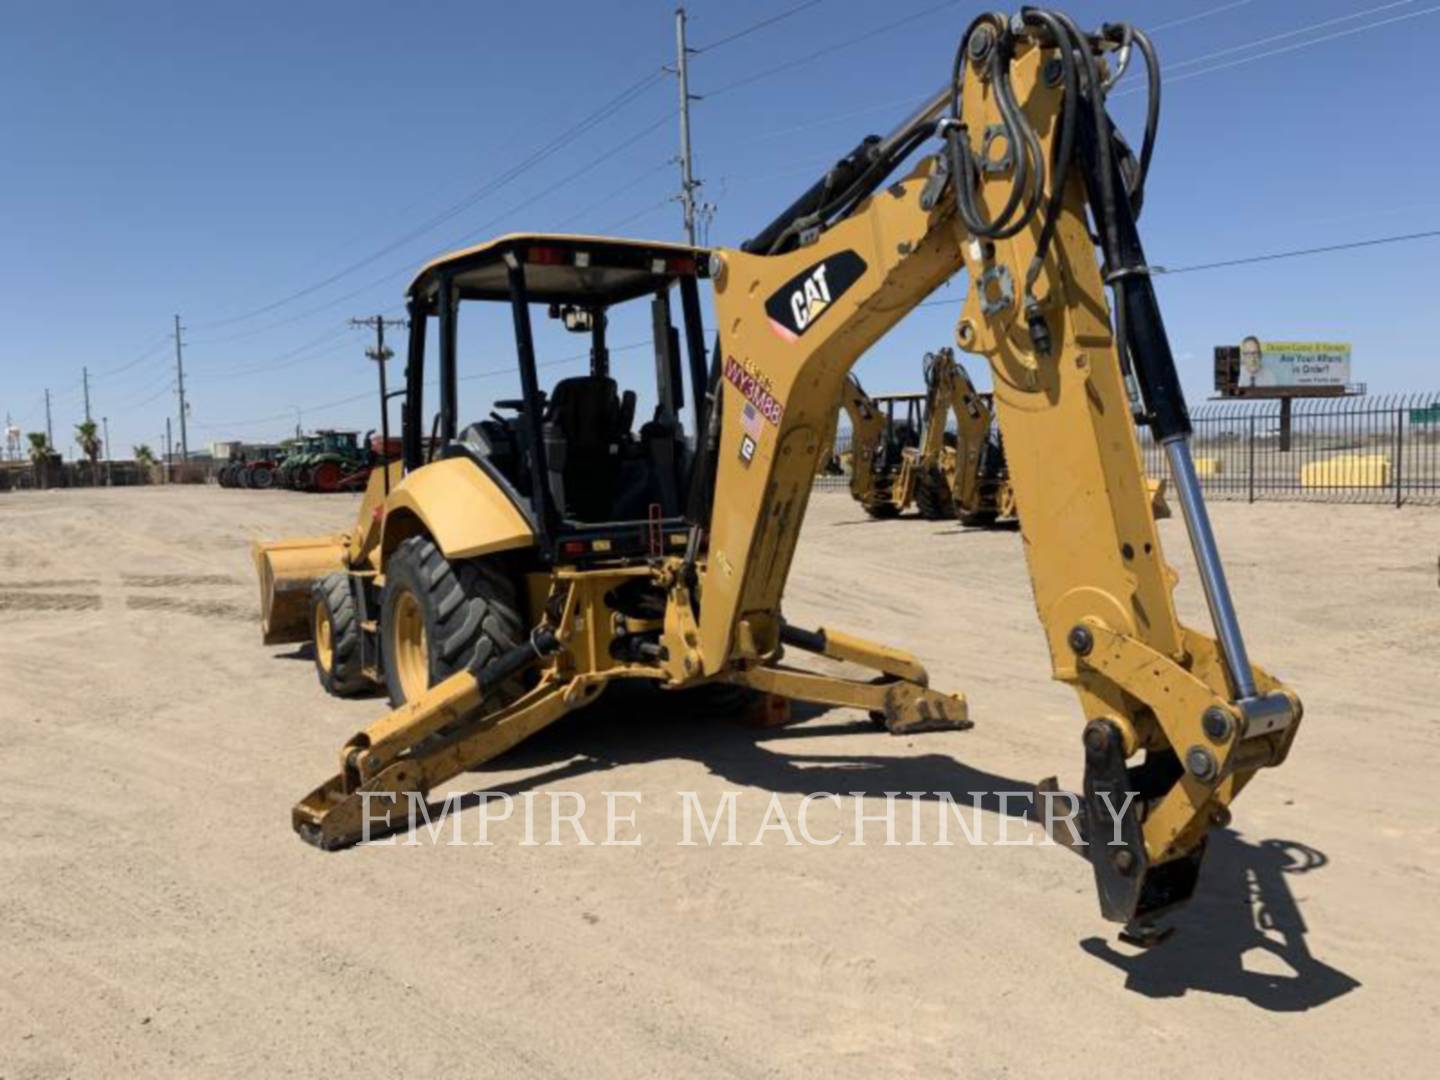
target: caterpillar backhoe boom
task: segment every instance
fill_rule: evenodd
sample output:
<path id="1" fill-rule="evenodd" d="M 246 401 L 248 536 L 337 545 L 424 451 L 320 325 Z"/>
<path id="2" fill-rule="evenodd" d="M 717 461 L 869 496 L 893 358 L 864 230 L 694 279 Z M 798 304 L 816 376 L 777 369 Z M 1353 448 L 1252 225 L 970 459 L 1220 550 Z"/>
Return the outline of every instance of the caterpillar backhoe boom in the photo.
<path id="1" fill-rule="evenodd" d="M 587 561 L 550 546 L 531 585 L 541 599 L 528 639 L 438 683 L 346 743 L 340 774 L 296 806 L 296 827 L 326 847 L 356 841 L 368 797 L 428 789 L 591 699 L 610 677 L 645 677 L 668 689 L 721 680 L 780 695 L 955 722 L 955 701 L 928 689 L 914 659 L 838 634 L 787 627 L 780 605 L 821 449 L 852 364 L 904 316 L 962 269 L 972 284 L 955 332 L 960 349 L 988 360 L 1036 603 L 1056 678 L 1075 688 L 1082 708 L 1085 776 L 1081 821 L 1104 915 L 1145 931 L 1154 915 L 1189 898 L 1210 830 L 1260 768 L 1282 762 L 1299 725 L 1299 700 L 1248 658 L 1188 449 L 1189 419 L 1135 224 L 1154 137 L 1153 117 L 1137 160 L 1113 131 L 1103 95 L 1133 52 L 1143 56 L 1158 87 L 1153 49 L 1140 31 L 1115 25 L 1088 36 L 1061 14 L 1029 8 L 1012 18 L 982 14 L 961 35 L 953 82 L 887 138 L 867 140 L 742 249 L 716 249 L 696 272 L 712 280 L 719 337 L 688 490 L 689 508 L 674 551 L 657 541 L 642 558 Z M 1214 626 L 1214 637 L 1180 624 L 1171 596 L 1175 577 L 1162 554 L 1136 436 L 1137 415 L 1165 450 Z M 475 292 L 552 279 L 582 247 L 522 236 L 506 241 L 504 269 L 473 279 Z M 876 689 L 781 666 L 781 644 L 869 664 L 887 674 Z M 454 330 L 443 285 L 430 294 L 424 277 L 411 297 L 412 320 L 438 310 L 442 336 Z M 524 356 L 531 336 L 516 302 L 517 338 Z M 591 275 L 602 257 L 586 252 Z"/>

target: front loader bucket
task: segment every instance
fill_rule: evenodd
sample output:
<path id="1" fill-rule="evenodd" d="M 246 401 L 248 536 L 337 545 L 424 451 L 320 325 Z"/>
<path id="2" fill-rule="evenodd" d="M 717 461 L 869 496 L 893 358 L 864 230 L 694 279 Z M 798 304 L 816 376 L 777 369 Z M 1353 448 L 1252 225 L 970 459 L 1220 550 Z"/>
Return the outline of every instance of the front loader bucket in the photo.
<path id="1" fill-rule="evenodd" d="M 344 571 L 346 550 L 342 537 L 331 536 L 265 542 L 253 540 L 251 549 L 260 585 L 262 640 L 267 645 L 307 641 L 310 635 L 310 592 L 314 581 L 330 573 Z"/>

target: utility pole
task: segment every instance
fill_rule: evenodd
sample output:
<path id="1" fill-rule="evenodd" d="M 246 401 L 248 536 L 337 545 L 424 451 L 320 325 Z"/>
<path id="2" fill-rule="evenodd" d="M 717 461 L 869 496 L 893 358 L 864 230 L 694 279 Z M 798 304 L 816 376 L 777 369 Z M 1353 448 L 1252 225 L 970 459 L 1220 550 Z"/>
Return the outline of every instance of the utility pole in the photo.
<path id="1" fill-rule="evenodd" d="M 165 439 L 167 471 L 167 480 L 168 478 L 168 468 L 173 462 L 173 452 L 172 433 L 171 418 L 167 416 L 166 421 Z"/>
<path id="2" fill-rule="evenodd" d="M 679 197 L 682 207 L 687 241 L 693 247 L 697 242 L 696 232 L 697 210 L 705 209 L 697 206 L 695 193 L 702 183 L 694 179 L 690 127 L 690 102 L 700 98 L 690 94 L 688 84 L 688 57 L 691 52 L 686 43 L 686 10 L 681 6 L 675 10 L 677 62 L 674 72 L 677 76 L 679 88 L 680 150 L 681 189 Z"/>
<path id="3" fill-rule="evenodd" d="M 390 327 L 401 328 L 408 327 L 408 321 L 403 319 L 386 320 L 381 314 L 368 318 L 350 318 L 351 326 L 374 329 L 376 336 L 375 348 L 366 350 L 366 356 L 376 362 L 378 372 L 381 421 L 381 445 L 379 454 L 382 462 L 384 483 L 387 494 L 389 490 L 389 456 L 390 450 L 388 393 L 386 371 L 386 364 L 395 354 L 385 346 L 385 328 Z"/>
<path id="4" fill-rule="evenodd" d="M 177 371 L 177 386 L 179 398 L 179 412 L 181 451 L 182 462 L 188 461 L 187 415 L 184 381 L 182 346 L 182 329 L 179 314 L 174 316 Z"/>
<path id="5" fill-rule="evenodd" d="M 45 390 L 46 421 L 47 441 L 50 451 L 54 452 L 54 441 L 50 391 L 48 387 Z"/>
<path id="6" fill-rule="evenodd" d="M 103 447 L 106 469 L 106 486 L 110 486 L 112 482 L 112 477 L 111 458 L 109 446 L 108 425 L 108 417 L 102 417 L 102 421 L 104 436 L 104 442 Z"/>
<path id="7" fill-rule="evenodd" d="M 88 378 L 88 367 L 82 367 L 82 381 L 84 388 L 85 417 L 87 424 L 92 422 Z"/>

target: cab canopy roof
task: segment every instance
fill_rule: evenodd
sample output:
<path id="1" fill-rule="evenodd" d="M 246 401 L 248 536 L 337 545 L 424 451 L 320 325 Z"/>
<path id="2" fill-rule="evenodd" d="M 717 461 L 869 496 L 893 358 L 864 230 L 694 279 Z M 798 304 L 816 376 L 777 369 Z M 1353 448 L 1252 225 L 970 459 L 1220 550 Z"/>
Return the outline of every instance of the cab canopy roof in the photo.
<path id="1" fill-rule="evenodd" d="M 495 240 L 440 257 L 423 267 L 412 283 L 407 295 L 432 308 L 442 279 L 452 280 L 462 300 L 508 300 L 510 296 L 509 273 L 511 265 L 523 266 L 526 291 L 530 301 L 604 307 L 659 291 L 681 276 L 707 276 L 708 252 L 687 246 L 658 242 L 550 234 L 509 234 Z"/>

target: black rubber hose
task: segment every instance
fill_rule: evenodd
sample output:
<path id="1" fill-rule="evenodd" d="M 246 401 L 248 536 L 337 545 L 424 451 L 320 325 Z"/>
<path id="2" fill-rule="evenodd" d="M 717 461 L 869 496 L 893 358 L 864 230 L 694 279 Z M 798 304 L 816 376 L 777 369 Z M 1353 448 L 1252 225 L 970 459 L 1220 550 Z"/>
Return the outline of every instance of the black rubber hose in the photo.
<path id="1" fill-rule="evenodd" d="M 1135 193 L 1139 201 L 1143 201 L 1143 190 L 1147 178 L 1158 133 L 1161 105 L 1161 79 L 1158 58 L 1152 41 L 1142 30 L 1131 28 L 1131 34 L 1146 62 L 1147 72 L 1147 111 L 1145 131 L 1139 161 L 1139 169 Z M 1137 204 L 1136 212 L 1138 217 L 1139 209 Z"/>
<path id="2" fill-rule="evenodd" d="M 1025 292 L 1028 298 L 1041 271 L 1055 232 L 1063 202 L 1070 164 L 1074 154 L 1075 129 L 1079 88 L 1074 51 L 1078 47 L 1084 47 L 1084 43 L 1076 43 L 1067 34 L 1063 25 L 1050 12 L 1027 7 L 1023 13 L 1027 22 L 1040 24 L 1047 28 L 1055 39 L 1062 70 L 1063 96 L 1058 139 L 1055 144 L 1050 193 L 1034 258 L 1026 273 Z"/>
<path id="3" fill-rule="evenodd" d="M 1038 141 L 1018 106 L 1009 77 L 1012 40 L 1005 17 L 995 12 L 975 18 L 960 40 L 952 67 L 951 90 L 951 122 L 946 129 L 947 152 L 956 194 L 957 208 L 970 234 L 987 239 L 1002 239 L 1016 234 L 1028 224 L 1043 189 L 1043 160 L 1037 154 Z M 993 218 L 987 217 L 975 202 L 973 185 L 982 165 L 976 161 L 964 126 L 962 92 L 972 36 L 984 25 L 995 35 L 988 56 L 988 74 L 1001 118 L 1005 138 L 1014 160 L 1014 177 L 1009 197 Z"/>

